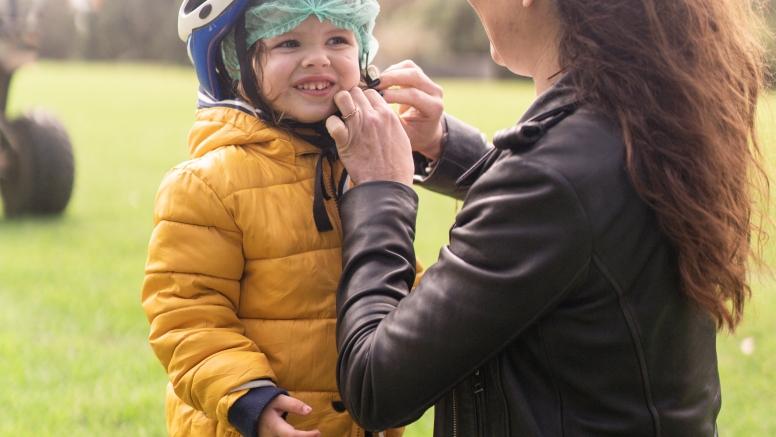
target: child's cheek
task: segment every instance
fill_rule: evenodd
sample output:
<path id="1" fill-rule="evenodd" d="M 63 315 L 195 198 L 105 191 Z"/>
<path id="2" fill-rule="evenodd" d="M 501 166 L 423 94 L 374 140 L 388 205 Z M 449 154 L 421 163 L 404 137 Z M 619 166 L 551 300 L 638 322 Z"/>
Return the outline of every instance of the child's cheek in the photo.
<path id="1" fill-rule="evenodd" d="M 348 68 L 343 81 L 343 88 L 348 90 L 358 86 L 361 78 L 360 68 L 358 58 L 358 52 L 356 52 L 347 58 L 349 59 L 347 64 Z"/>

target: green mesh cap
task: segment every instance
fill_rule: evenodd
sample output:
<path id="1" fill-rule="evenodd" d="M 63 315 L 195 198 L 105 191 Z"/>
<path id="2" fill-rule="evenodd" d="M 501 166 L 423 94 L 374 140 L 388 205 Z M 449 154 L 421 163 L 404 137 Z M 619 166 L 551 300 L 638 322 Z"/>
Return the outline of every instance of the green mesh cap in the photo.
<path id="1" fill-rule="evenodd" d="M 363 68 L 372 60 L 378 48 L 378 44 L 372 33 L 379 10 L 378 0 L 252 0 L 246 8 L 246 20 L 247 46 L 249 47 L 260 39 L 272 38 L 290 31 L 300 25 L 307 17 L 314 15 L 322 22 L 328 18 L 335 27 L 353 31 L 360 49 L 360 59 Z M 234 28 L 227 33 L 221 45 L 224 62 L 229 75 L 232 79 L 240 80 L 240 69 L 235 48 Z"/>

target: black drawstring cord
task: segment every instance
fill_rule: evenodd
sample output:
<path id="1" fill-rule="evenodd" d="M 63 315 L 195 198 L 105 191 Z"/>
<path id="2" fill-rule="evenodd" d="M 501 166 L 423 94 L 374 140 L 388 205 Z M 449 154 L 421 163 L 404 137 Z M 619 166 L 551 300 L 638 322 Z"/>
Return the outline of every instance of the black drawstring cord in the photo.
<path id="1" fill-rule="evenodd" d="M 322 152 L 317 162 L 315 176 L 315 184 L 313 204 L 313 217 L 317 228 L 319 232 L 327 232 L 333 230 L 333 226 L 328 216 L 328 213 L 325 207 L 324 196 L 328 201 L 330 197 L 326 192 L 324 185 L 323 174 L 322 175 L 323 160 L 327 153 Z"/>
<path id="2" fill-rule="evenodd" d="M 310 124 L 287 122 L 288 127 L 299 137 L 321 149 L 321 153 L 317 161 L 315 176 L 313 207 L 313 216 L 318 232 L 327 232 L 334 229 L 325 206 L 325 201 L 331 199 L 325 187 L 326 182 L 323 173 L 323 160 L 327 159 L 331 165 L 339 159 L 335 143 L 325 126 L 325 122 L 321 122 Z M 335 176 L 332 166 L 332 173 L 330 177 L 331 188 L 336 202 L 343 193 L 345 181 L 347 177 L 347 171 L 343 169 L 339 184 L 335 184 Z M 300 132 L 300 129 L 311 129 L 318 135 L 312 135 Z"/>
<path id="3" fill-rule="evenodd" d="M 338 188 L 337 199 L 341 198 L 345 191 L 345 185 L 347 181 L 348 177 L 348 174 L 347 169 L 343 169 Z"/>

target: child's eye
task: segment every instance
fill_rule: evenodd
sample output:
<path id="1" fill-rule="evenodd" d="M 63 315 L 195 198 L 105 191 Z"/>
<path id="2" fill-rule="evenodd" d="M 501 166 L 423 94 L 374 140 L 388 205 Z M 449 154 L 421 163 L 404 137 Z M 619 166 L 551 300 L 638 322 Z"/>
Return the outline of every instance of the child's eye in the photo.
<path id="1" fill-rule="evenodd" d="M 283 41 L 276 45 L 276 48 L 295 48 L 300 46 L 299 42 L 295 40 L 291 39 Z"/>
<path id="2" fill-rule="evenodd" d="M 327 42 L 327 44 L 332 45 L 346 44 L 350 44 L 350 42 L 347 38 L 339 36 L 338 36 L 330 38 Z"/>

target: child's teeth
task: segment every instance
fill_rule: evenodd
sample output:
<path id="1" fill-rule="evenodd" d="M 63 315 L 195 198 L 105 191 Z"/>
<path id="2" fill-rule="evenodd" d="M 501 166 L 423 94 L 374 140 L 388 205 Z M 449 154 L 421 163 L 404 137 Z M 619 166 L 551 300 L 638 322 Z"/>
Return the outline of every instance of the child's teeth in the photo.
<path id="1" fill-rule="evenodd" d="M 308 83 L 300 85 L 299 88 L 309 90 L 321 90 L 326 88 L 329 84 L 328 82 L 321 82 L 319 83 Z"/>

